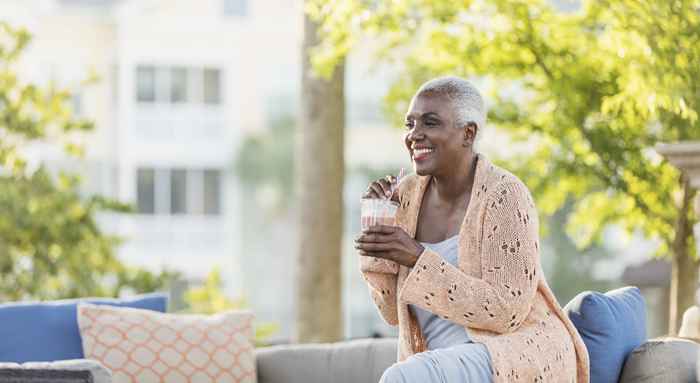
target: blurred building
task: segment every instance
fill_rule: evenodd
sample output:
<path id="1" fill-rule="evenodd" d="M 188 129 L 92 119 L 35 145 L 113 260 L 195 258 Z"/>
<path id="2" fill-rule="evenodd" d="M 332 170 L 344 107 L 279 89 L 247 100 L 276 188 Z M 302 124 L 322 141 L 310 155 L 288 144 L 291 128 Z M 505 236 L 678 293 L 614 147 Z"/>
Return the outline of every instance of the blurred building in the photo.
<path id="1" fill-rule="evenodd" d="M 668 333 L 670 281 L 671 281 L 671 262 L 666 259 L 652 258 L 641 263 L 627 266 L 622 274 L 621 279 L 625 285 L 637 286 L 642 294 L 645 300 L 647 311 L 647 334 L 649 338 L 661 336 Z"/>
<path id="2" fill-rule="evenodd" d="M 20 66 L 25 79 L 45 84 L 51 82 L 73 91 L 73 109 L 77 115 L 95 120 L 97 130 L 87 138 L 87 161 L 78 164 L 45 147 L 37 148 L 34 156 L 57 168 L 77 168 L 84 176 L 86 193 L 97 193 L 131 203 L 137 208 L 138 214 L 105 216 L 103 222 L 108 229 L 128 239 L 120 252 L 125 261 L 154 268 L 167 266 L 200 276 L 217 264 L 229 272 L 237 267 L 234 256 L 241 222 L 236 217 L 239 189 L 231 172 L 232 159 L 242 136 L 248 131 L 262 128 L 262 113 L 255 81 L 256 62 L 246 53 L 252 49 L 246 35 L 251 23 L 249 15 L 256 7 L 244 0 L 226 1 L 131 1 L 85 0 L 17 1 L 2 1 L 0 14 L 14 25 L 26 27 L 34 37 Z M 94 75 L 99 81 L 88 85 L 83 81 Z"/>
<path id="3" fill-rule="evenodd" d="M 290 334 L 294 316 L 294 281 L 296 250 L 294 207 L 282 216 L 261 214 L 267 192 L 242 185 L 233 171 L 234 159 L 245 136 L 266 130 L 269 120 L 296 114 L 299 100 L 302 26 L 301 0 L 3 0 L 0 4 L 0 19 L 30 32 L 34 37 L 18 66 L 22 79 L 44 85 L 52 83 L 71 91 L 74 114 L 93 120 L 97 129 L 83 139 L 87 150 L 84 162 L 69 158 L 55 145 L 34 145 L 28 156 L 56 170 L 69 170 L 83 175 L 85 195 L 96 193 L 130 203 L 138 210 L 135 214 L 106 214 L 100 218 L 105 229 L 126 238 L 118 253 L 125 262 L 158 270 L 165 267 L 181 271 L 191 280 L 199 280 L 215 266 L 220 266 L 230 296 L 245 295 L 261 321 L 275 321 L 283 325 L 278 338 L 285 339 Z M 380 113 L 381 99 L 391 81 L 387 71 L 373 65 L 366 51 L 350 56 L 346 78 L 347 118 L 346 156 L 349 169 L 386 168 L 398 170 L 405 157 L 401 142 L 402 131 L 390 128 Z M 346 240 L 344 244 L 344 269 L 346 336 L 366 336 L 382 326 L 359 273 L 351 239 L 359 229 L 359 197 L 366 186 L 366 175 L 351 171 L 346 180 Z"/>
<path id="4" fill-rule="evenodd" d="M 167 267 L 181 271 L 191 280 L 200 280 L 214 267 L 219 265 L 229 296 L 245 295 L 260 321 L 280 323 L 282 329 L 275 339 L 288 340 L 295 319 L 294 286 L 297 252 L 295 207 L 273 214 L 265 209 L 272 198 L 291 198 L 288 191 L 243 184 L 233 171 L 235 159 L 246 136 L 268 130 L 269 121 L 298 113 L 301 74 L 302 0 L 1 0 L 0 19 L 28 29 L 35 37 L 19 65 L 23 78 L 43 84 L 53 82 L 72 91 L 74 112 L 96 122 L 96 131 L 86 137 L 86 161 L 69 160 L 58 148 L 43 145 L 32 148 L 31 158 L 47 163 L 53 168 L 77 171 L 84 176 L 85 194 L 96 193 L 134 204 L 137 214 L 101 216 L 105 228 L 127 239 L 119 252 L 124 262 L 156 269 Z M 359 199 L 372 175 L 411 168 L 402 143 L 403 130 L 393 128 L 381 113 L 382 98 L 400 71 L 374 64 L 372 44 L 361 43 L 348 59 L 346 70 L 346 139 L 345 232 L 343 246 L 343 285 L 345 336 L 393 335 L 396 330 L 383 323 L 372 303 L 365 283 L 360 276 L 357 256 L 351 242 L 359 231 Z M 513 151 L 502 134 L 489 130 L 489 140 L 482 141 L 483 152 Z M 93 74 L 100 80 L 89 85 L 82 82 Z"/>

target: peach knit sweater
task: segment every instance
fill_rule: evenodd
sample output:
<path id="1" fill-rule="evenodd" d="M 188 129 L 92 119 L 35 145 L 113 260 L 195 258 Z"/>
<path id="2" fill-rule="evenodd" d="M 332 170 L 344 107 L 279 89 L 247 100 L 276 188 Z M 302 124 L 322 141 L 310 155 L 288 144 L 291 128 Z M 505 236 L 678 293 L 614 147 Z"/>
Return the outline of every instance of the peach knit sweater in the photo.
<path id="1" fill-rule="evenodd" d="M 390 261 L 369 257 L 360 257 L 361 271 L 370 288 L 371 295 L 382 317 L 389 325 L 399 325 L 398 361 L 402 361 L 411 355 L 426 350 L 421 330 L 407 304 L 413 304 L 465 327 L 474 341 L 485 344 L 491 354 L 494 382 L 589 382 L 589 364 L 587 350 L 578 333 L 562 310 L 547 283 L 542 272 L 539 255 L 538 220 L 533 200 L 526 186 L 514 175 L 490 163 L 487 158 L 479 154 L 471 199 L 459 233 L 459 252 L 458 267 L 452 266 L 435 253 L 426 248 L 412 269 Z M 399 187 L 400 207 L 396 223 L 414 238 L 423 196 L 431 177 L 413 176 L 406 178 Z"/>

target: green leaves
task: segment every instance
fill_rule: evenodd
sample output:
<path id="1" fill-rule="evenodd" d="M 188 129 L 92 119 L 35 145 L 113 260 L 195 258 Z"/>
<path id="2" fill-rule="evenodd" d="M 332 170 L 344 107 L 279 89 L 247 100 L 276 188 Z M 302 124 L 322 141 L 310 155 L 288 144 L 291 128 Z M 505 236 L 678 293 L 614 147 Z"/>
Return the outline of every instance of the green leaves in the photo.
<path id="1" fill-rule="evenodd" d="M 15 62 L 16 61 L 31 39 L 30 33 L 23 29 L 18 29 L 11 27 L 9 23 L 0 21 L 0 57 L 2 57 L 5 66 Z"/>
<path id="2" fill-rule="evenodd" d="M 210 314 L 214 314 L 230 310 L 234 310 L 247 309 L 249 305 L 246 299 L 241 298 L 234 300 L 227 297 L 222 290 L 222 282 L 219 268 L 214 268 L 207 276 L 202 286 L 189 289 L 184 293 L 184 299 L 188 307 L 185 311 L 189 313 Z M 265 323 L 255 323 L 255 345 L 259 347 L 267 345 L 267 339 L 279 331 L 279 324 L 275 323 L 267 322 Z"/>
<path id="3" fill-rule="evenodd" d="M 286 114 L 270 122 L 270 130 L 256 135 L 252 135 L 245 138 L 235 158 L 235 171 L 244 183 L 262 190 L 267 190 L 271 192 L 272 206 L 272 213 L 279 213 L 285 211 L 289 206 L 290 200 L 282 195 L 279 191 L 291 191 L 294 187 L 294 145 L 290 145 L 294 140 L 294 119 Z"/>
<path id="4" fill-rule="evenodd" d="M 491 100 L 489 122 L 510 134 L 516 143 L 532 149 L 527 155 L 506 162 L 531 188 L 543 215 L 554 214 L 571 196 L 576 200 L 567 227 L 579 247 L 586 247 L 597 241 L 605 225 L 616 223 L 630 232 L 638 231 L 663 241 L 663 248 L 669 248 L 675 234 L 674 225 L 681 211 L 676 196 L 680 191 L 678 172 L 654 153 L 653 148 L 657 142 L 700 139 L 698 112 L 700 105 L 700 5 L 698 1 L 632 0 L 584 1 L 579 12 L 559 13 L 546 1 L 524 0 L 492 0 L 481 2 L 434 1 L 350 2 L 354 5 L 352 15 L 344 15 L 365 34 L 354 39 L 373 37 L 383 44 L 378 58 L 401 63 L 404 73 L 387 94 L 385 111 L 395 121 L 401 118 L 413 93 L 422 82 L 439 75 L 452 74 L 478 79 Z M 341 28 L 337 20 L 325 18 L 323 31 Z M 325 39 L 319 49 L 329 49 L 331 40 Z M 318 0 L 319 8 L 331 2 Z"/>
<path id="5" fill-rule="evenodd" d="M 69 155 L 81 158 L 85 150 L 78 140 L 80 134 L 92 130 L 92 121 L 74 119 L 68 106 L 69 96 L 67 92 L 51 87 L 45 89 L 19 81 L 14 66 L 30 38 L 26 31 L 12 28 L 6 22 L 0 25 L 0 300 L 47 299 L 93 296 L 115 296 L 126 290 L 133 292 L 144 292 L 162 288 L 174 274 L 166 271 L 158 275 L 142 270 L 125 266 L 117 260 L 114 250 L 120 239 L 101 233 L 94 216 L 103 210 L 128 211 L 128 206 L 96 195 L 83 200 L 79 193 L 80 179 L 75 175 L 63 173 L 52 174 L 42 165 L 30 164 L 24 157 L 26 150 L 35 145 L 62 146 Z"/>

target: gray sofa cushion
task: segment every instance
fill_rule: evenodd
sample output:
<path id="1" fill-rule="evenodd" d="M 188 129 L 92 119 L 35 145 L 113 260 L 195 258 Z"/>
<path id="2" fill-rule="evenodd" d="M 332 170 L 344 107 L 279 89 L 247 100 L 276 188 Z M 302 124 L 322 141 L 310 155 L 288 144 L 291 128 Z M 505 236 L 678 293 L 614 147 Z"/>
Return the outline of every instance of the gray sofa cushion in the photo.
<path id="1" fill-rule="evenodd" d="M 67 382 L 111 383 L 111 372 L 97 361 L 85 359 L 75 359 L 73 360 L 65 360 L 50 362 L 27 362 L 22 364 L 7 362 L 0 363 L 0 383 L 9 382 L 15 383 L 20 382 L 30 383 L 31 382 Z"/>
<path id="2" fill-rule="evenodd" d="M 619 383 L 646 383 L 687 382 L 698 383 L 696 365 L 698 361 L 698 351 L 700 345 L 692 341 L 676 338 L 659 338 L 650 340 L 633 350 L 627 359 Z"/>
<path id="3" fill-rule="evenodd" d="M 24 368 L 10 369 L 0 368 L 0 383 L 94 383 L 91 373 L 88 371 L 55 370 L 23 369 Z"/>
<path id="4" fill-rule="evenodd" d="M 376 383 L 382 375 L 383 371 L 396 361 L 397 351 L 397 339 L 367 339 L 327 344 L 313 344 L 274 346 L 256 350 L 256 356 L 258 383 L 324 383 L 328 382 L 341 383 Z"/>

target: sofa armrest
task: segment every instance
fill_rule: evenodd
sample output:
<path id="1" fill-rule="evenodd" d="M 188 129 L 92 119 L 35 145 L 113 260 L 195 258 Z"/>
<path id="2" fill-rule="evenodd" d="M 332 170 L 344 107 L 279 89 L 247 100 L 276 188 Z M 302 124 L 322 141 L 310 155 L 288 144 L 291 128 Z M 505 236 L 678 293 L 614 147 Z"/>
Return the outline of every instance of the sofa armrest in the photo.
<path id="1" fill-rule="evenodd" d="M 86 370 L 66 370 L 44 369 L 7 368 L 0 368 L 0 383 L 15 383 L 19 382 L 26 383 L 94 383 L 91 373 Z"/>
<path id="2" fill-rule="evenodd" d="M 628 356 L 623 369 L 619 383 L 635 383 L 639 382 L 650 383 L 681 382 L 698 382 L 697 367 L 700 344 L 690 340 L 679 338 L 655 338 L 644 343 L 631 352 Z"/>
<path id="3" fill-rule="evenodd" d="M 70 382 L 109 383 L 112 381 L 111 372 L 97 361 L 85 359 L 75 359 L 50 362 L 27 362 L 20 364 L 16 363 L 4 362 L 0 363 L 0 383 L 5 382 L 31 382 L 42 383 L 49 382 L 66 383 Z"/>
<path id="4" fill-rule="evenodd" d="M 256 358 L 258 383 L 324 383 L 328 382 L 343 383 L 376 383 L 386 368 L 396 361 L 397 351 L 397 341 L 394 337 L 385 339 L 365 339 L 326 344 L 305 344 L 276 346 L 263 348 L 256 350 Z"/>

